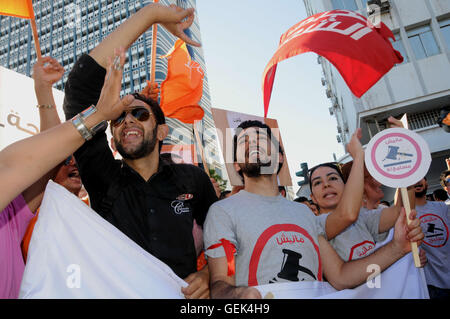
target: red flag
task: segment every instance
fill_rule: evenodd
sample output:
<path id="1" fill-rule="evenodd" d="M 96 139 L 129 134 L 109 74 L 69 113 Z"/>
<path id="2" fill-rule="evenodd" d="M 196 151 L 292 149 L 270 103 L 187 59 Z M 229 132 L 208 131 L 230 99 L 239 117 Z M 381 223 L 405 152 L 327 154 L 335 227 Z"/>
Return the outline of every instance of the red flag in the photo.
<path id="1" fill-rule="evenodd" d="M 11 16 L 28 19 L 32 19 L 34 17 L 34 13 L 32 4 L 32 0 L 2 0 L 0 3 L 0 15 L 6 15 Z"/>
<path id="2" fill-rule="evenodd" d="M 162 57 L 168 57 L 168 70 L 166 79 L 161 84 L 161 94 L 160 105 L 166 117 L 175 118 L 185 123 L 194 123 L 194 121 L 203 119 L 204 113 L 203 109 L 198 105 L 203 93 L 203 83 L 204 73 L 199 64 L 191 59 L 186 46 L 185 42 L 181 40 L 177 40 L 174 46 L 168 54 Z"/>
<path id="3" fill-rule="evenodd" d="M 317 14 L 306 19 L 293 26 L 281 36 L 278 50 L 269 62 L 264 71 L 263 76 L 264 114 L 267 115 L 270 100 L 276 71 L 277 63 L 293 56 L 303 53 L 312 51 L 325 58 L 336 67 L 354 95 L 359 98 L 365 93 L 384 75 L 397 63 L 403 62 L 403 58 L 400 53 L 393 48 L 389 38 L 395 39 L 390 29 L 382 21 L 378 27 L 373 26 L 365 17 L 355 12 L 344 10 L 335 10 Z"/>

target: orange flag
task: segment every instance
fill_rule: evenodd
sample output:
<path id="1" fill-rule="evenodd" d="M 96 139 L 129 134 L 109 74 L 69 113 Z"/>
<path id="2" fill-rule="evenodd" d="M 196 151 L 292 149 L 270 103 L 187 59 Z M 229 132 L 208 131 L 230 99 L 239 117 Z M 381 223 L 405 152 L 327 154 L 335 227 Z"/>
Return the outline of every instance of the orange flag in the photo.
<path id="1" fill-rule="evenodd" d="M 0 3 L 0 14 L 5 15 L 28 19 L 32 19 L 34 17 L 34 13 L 32 4 L 32 0 L 2 0 Z"/>
<path id="2" fill-rule="evenodd" d="M 166 79 L 161 84 L 161 94 L 160 105 L 166 117 L 175 118 L 185 123 L 193 124 L 197 120 L 201 120 L 204 115 L 203 109 L 198 105 L 203 93 L 203 83 L 204 73 L 199 64 L 191 59 L 186 46 L 185 42 L 181 40 L 177 40 L 174 46 L 167 55 L 161 57 L 168 58 L 168 70 Z"/>

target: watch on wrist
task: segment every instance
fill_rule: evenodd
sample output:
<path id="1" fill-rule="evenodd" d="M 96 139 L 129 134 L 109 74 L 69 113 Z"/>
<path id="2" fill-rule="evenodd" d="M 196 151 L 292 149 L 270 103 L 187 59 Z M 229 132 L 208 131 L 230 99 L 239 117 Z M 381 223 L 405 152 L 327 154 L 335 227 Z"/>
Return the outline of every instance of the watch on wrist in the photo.
<path id="1" fill-rule="evenodd" d="M 106 130 L 108 126 L 108 122 L 105 120 L 96 125 L 90 129 L 91 133 L 93 136 L 97 134 L 99 132 L 105 131 Z"/>

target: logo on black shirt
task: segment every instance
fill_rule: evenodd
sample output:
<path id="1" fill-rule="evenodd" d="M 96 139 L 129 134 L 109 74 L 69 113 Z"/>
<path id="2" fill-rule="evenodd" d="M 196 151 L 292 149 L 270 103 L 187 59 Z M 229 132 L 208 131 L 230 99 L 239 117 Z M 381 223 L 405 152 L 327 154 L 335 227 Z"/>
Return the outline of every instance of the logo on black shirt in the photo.
<path id="1" fill-rule="evenodd" d="M 192 199 L 193 198 L 193 194 L 181 194 L 183 195 L 179 195 L 177 198 L 177 200 L 183 201 Z"/>
<path id="2" fill-rule="evenodd" d="M 171 206 L 174 210 L 175 214 L 177 214 L 179 215 L 183 213 L 189 213 L 189 207 L 184 207 L 184 202 L 179 200 L 174 200 L 176 201 L 172 201 Z"/>

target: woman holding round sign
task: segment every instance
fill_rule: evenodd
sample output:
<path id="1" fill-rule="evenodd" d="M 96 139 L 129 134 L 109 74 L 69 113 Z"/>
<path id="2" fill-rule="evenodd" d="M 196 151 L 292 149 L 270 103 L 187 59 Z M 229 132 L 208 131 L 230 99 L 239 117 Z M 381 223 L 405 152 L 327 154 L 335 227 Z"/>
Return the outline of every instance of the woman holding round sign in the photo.
<path id="1" fill-rule="evenodd" d="M 352 165 L 347 165 L 346 179 L 340 168 L 333 164 L 327 163 L 316 166 L 310 170 L 311 192 L 311 198 L 320 206 L 320 211 L 326 213 L 319 216 L 319 223 L 324 230 L 327 238 L 343 260 L 348 261 L 361 258 L 371 254 L 375 249 L 376 243 L 384 241 L 388 234 L 388 230 L 393 227 L 399 215 L 402 205 L 401 201 L 392 207 L 379 206 L 372 210 L 368 205 L 363 205 L 363 197 L 369 202 L 373 202 L 378 195 L 378 202 L 384 195 L 376 191 L 380 185 L 371 176 L 364 166 L 364 151 L 359 141 L 358 132 L 353 135 L 347 149 L 354 159 Z M 345 219 L 339 217 L 343 214 L 338 209 L 351 206 L 358 208 L 347 214 L 351 218 Z M 391 117 L 390 124 L 399 125 L 398 121 Z M 358 182 L 353 178 L 358 175 Z"/>
<path id="2" fill-rule="evenodd" d="M 414 132 L 401 127 L 396 127 L 387 129 L 375 135 L 368 144 L 365 153 L 365 163 L 370 175 L 383 185 L 394 188 L 399 188 L 409 224 L 417 214 L 415 210 L 411 210 L 411 205 L 408 194 L 407 187 L 414 185 L 423 178 L 424 178 L 431 164 L 431 155 L 427 143 L 421 136 Z M 412 243 L 412 249 L 415 266 L 420 268 L 421 264 L 417 244 Z M 400 121 L 390 118 L 390 122 L 398 123 Z"/>

